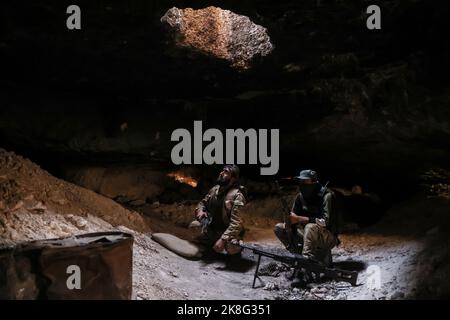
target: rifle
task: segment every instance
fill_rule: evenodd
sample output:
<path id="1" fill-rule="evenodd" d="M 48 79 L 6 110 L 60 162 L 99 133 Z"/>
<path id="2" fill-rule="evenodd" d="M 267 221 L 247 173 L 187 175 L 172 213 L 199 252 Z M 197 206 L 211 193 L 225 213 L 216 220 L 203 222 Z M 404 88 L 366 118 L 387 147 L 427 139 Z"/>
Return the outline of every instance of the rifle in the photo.
<path id="1" fill-rule="evenodd" d="M 204 217 L 200 219 L 200 222 L 203 235 L 204 234 L 206 234 L 208 228 L 212 221 L 212 217 L 207 213 Z"/>
<path id="2" fill-rule="evenodd" d="M 295 251 L 297 248 L 296 249 L 296 244 L 294 240 L 294 232 L 296 232 L 296 227 L 292 225 L 291 221 L 290 220 L 290 215 L 291 211 L 287 202 L 285 198 L 281 194 L 281 188 L 278 182 L 279 181 L 275 181 L 276 185 L 279 193 L 280 193 L 280 199 L 282 206 L 284 214 L 283 213 L 283 218 L 288 239 L 288 243 L 287 250 L 291 251 L 291 250 Z"/>
<path id="3" fill-rule="evenodd" d="M 257 264 L 254 276 L 252 288 L 255 288 L 256 281 L 257 277 L 262 283 L 262 279 L 258 275 L 262 255 L 264 256 L 289 265 L 296 270 L 304 269 L 308 273 L 313 273 L 319 276 L 323 274 L 325 276 L 338 281 L 344 281 L 349 283 L 353 286 L 356 286 L 357 282 L 358 272 L 326 267 L 315 261 L 298 254 L 291 253 L 287 251 L 283 254 L 267 251 L 269 250 L 263 250 L 259 247 L 255 245 L 251 245 L 240 242 L 239 245 L 244 249 L 251 250 L 254 254 L 258 256 Z"/>
<path id="4" fill-rule="evenodd" d="M 323 195 L 324 197 L 326 190 L 327 192 L 327 187 L 329 183 L 329 181 L 327 181 L 325 185 L 321 187 L 321 188 L 318 195 L 319 195 L 319 197 L 323 198 Z"/>

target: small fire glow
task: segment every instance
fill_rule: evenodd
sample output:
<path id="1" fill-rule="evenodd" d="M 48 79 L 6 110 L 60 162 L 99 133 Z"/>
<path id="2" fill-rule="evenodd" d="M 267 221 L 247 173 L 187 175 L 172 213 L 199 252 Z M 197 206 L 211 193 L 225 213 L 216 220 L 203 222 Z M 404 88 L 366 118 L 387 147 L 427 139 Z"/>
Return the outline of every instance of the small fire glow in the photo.
<path id="1" fill-rule="evenodd" d="M 171 172 L 173 173 L 169 173 L 168 176 L 173 178 L 177 181 L 181 183 L 187 184 L 195 188 L 196 186 L 197 188 L 198 183 L 196 180 L 189 176 L 187 176 L 179 172 Z"/>

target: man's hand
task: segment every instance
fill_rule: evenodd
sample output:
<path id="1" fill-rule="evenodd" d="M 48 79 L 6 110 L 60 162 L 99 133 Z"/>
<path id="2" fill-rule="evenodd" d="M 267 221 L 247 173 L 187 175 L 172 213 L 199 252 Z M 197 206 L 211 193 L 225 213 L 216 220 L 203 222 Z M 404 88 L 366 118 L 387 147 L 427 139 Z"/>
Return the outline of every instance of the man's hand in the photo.
<path id="1" fill-rule="evenodd" d="M 296 224 L 300 223 L 300 219 L 299 221 L 300 216 L 297 215 L 292 212 L 291 213 L 289 217 L 290 223 L 292 224 Z"/>
<path id="2" fill-rule="evenodd" d="M 207 217 L 207 213 L 203 211 L 198 211 L 196 214 L 196 218 L 199 222 L 200 221 L 205 217 Z"/>
<path id="3" fill-rule="evenodd" d="M 225 248 L 225 246 L 226 242 L 222 239 L 221 238 L 218 240 L 217 241 L 213 247 L 214 250 L 219 253 L 223 251 Z"/>
<path id="4" fill-rule="evenodd" d="M 292 211 L 289 217 L 291 225 L 292 224 L 300 224 L 305 225 L 310 222 L 308 217 L 300 216 L 299 216 L 294 213 Z"/>
<path id="5" fill-rule="evenodd" d="M 320 218 L 316 219 L 316 224 L 324 228 L 326 228 L 327 227 L 326 222 L 326 220 L 322 218 L 318 219 Z"/>

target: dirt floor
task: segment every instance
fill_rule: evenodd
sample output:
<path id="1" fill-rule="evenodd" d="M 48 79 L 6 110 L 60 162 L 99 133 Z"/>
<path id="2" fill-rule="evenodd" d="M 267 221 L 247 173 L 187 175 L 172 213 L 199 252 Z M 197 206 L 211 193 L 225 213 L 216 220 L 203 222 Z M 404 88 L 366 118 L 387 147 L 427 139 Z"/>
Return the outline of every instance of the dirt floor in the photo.
<path id="1" fill-rule="evenodd" d="M 188 214 L 192 206 L 169 207 L 173 214 L 160 216 L 140 213 L 125 208 L 108 198 L 53 177 L 33 163 L 14 154 L 0 150 L 0 242 L 11 242 L 68 236 L 90 232 L 110 230 L 121 230 L 135 235 L 133 270 L 133 299 L 347 299 L 404 299 L 420 297 L 432 298 L 445 296 L 449 293 L 448 286 L 441 281 L 448 274 L 449 262 L 447 251 L 449 197 L 419 197 L 392 207 L 381 222 L 368 229 L 340 236 L 341 245 L 333 250 L 334 263 L 341 268 L 359 271 L 358 286 L 352 287 L 348 283 L 330 281 L 313 284 L 304 289 L 291 288 L 287 277 L 290 273 L 286 265 L 263 258 L 261 266 L 261 282 L 257 281 L 257 289 L 252 288 L 255 258 L 250 252 L 244 251 L 243 260 L 232 268 L 225 268 L 224 260 L 219 257 L 207 260 L 188 260 L 169 251 L 151 239 L 152 232 L 167 232 L 188 240 L 195 236 L 195 232 L 176 220 L 177 212 Z M 267 247 L 283 249 L 275 238 L 270 227 L 278 221 L 264 217 L 263 223 L 249 225 L 245 241 Z M 433 247 L 440 250 L 427 250 L 433 243 Z"/>
<path id="2" fill-rule="evenodd" d="M 137 299 L 173 298 L 178 299 L 313 299 L 402 299 L 414 297 L 416 288 L 413 273 L 417 263 L 417 255 L 423 248 L 421 241 L 396 236 L 363 233 L 341 236 L 341 245 L 333 250 L 334 263 L 340 268 L 359 271 L 358 285 L 353 287 L 346 282 L 329 281 L 310 285 L 305 289 L 291 288 L 287 276 L 292 273 L 287 266 L 264 257 L 261 263 L 261 281 L 257 280 L 257 288 L 252 288 L 253 275 L 256 265 L 256 257 L 250 252 L 244 250 L 242 263 L 229 269 L 223 269 L 226 265 L 220 257 L 207 261 L 193 261 L 187 260 L 169 251 L 142 235 L 137 235 L 137 243 L 148 250 L 139 249 L 135 252 L 136 258 L 136 288 L 135 293 Z M 282 248 L 270 229 L 250 229 L 245 242 L 256 243 L 268 248 Z M 182 235 L 186 232 L 169 225 L 164 226 L 164 222 L 159 222 L 159 231 Z M 367 280 L 374 269 L 380 270 L 380 286 L 372 285 Z"/>

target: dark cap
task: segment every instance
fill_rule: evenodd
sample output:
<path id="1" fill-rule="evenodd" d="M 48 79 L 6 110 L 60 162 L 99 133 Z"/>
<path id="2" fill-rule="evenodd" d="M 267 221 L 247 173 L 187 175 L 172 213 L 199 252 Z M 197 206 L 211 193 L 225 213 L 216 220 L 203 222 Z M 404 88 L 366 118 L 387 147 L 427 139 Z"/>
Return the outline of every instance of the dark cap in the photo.
<path id="1" fill-rule="evenodd" d="M 234 165 L 235 164 L 231 164 L 229 165 L 225 165 L 223 168 L 223 170 L 228 170 L 234 178 L 238 179 L 240 174 L 240 170 L 239 170 L 238 166 Z"/>
<path id="2" fill-rule="evenodd" d="M 312 170 L 301 170 L 299 176 L 296 176 L 295 179 L 301 180 L 305 180 L 310 179 L 314 181 L 316 181 L 318 180 L 318 176 L 316 171 Z"/>

